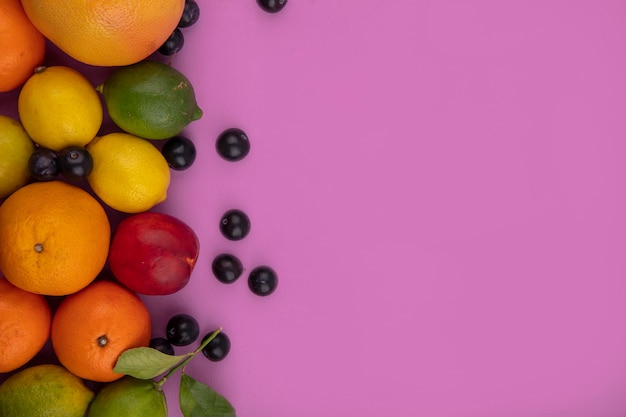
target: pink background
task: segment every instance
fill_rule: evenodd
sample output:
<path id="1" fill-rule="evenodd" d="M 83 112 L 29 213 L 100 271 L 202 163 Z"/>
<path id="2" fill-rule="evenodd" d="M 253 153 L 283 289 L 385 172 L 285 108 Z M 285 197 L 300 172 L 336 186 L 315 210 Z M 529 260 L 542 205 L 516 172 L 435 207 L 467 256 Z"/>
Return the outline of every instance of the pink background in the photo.
<path id="1" fill-rule="evenodd" d="M 187 43 L 172 63 L 192 80 L 205 116 L 184 131 L 197 145 L 197 163 L 188 171 L 174 172 L 168 200 L 154 209 L 175 215 L 195 228 L 201 240 L 201 256 L 188 287 L 173 296 L 144 298 L 152 310 L 156 337 L 172 314 L 184 311 L 197 317 L 204 332 L 221 325 L 233 341 L 229 358 L 216 364 L 198 356 L 187 372 L 227 396 L 241 417 L 387 416 L 472 417 L 620 417 L 626 415 L 626 200 L 624 192 L 626 169 L 626 2 L 619 0 L 558 1 L 446 0 L 290 0 L 283 12 L 273 15 L 262 12 L 253 0 L 200 0 L 201 22 L 184 30 Z M 258 298 L 249 292 L 244 277 L 231 286 L 219 283 L 209 271 L 213 255 L 228 250 L 241 258 L 248 271 L 258 264 L 270 264 L 280 276 L 279 289 L 268 298 Z M 247 159 L 233 164 L 219 158 L 213 145 L 219 132 L 234 125 L 247 131 L 253 148 Z M 228 242 L 217 231 L 220 214 L 236 206 L 251 215 L 252 233 L 242 242 Z M 165 385 L 172 417 L 178 417 L 176 377 Z"/>

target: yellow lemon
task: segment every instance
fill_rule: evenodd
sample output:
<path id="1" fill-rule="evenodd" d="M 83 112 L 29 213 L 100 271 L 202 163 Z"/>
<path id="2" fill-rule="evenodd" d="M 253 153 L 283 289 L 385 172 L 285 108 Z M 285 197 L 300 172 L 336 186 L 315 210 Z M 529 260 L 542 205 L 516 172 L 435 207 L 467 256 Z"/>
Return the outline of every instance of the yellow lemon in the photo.
<path id="1" fill-rule="evenodd" d="M 72 374 L 64 368 L 58 365 L 46 364 L 26 368 L 9 377 L 0 387 L 0 417 L 83 417 L 90 403 L 94 397 L 94 393 L 86 387 L 81 379 Z"/>
<path id="2" fill-rule="evenodd" d="M 27 183 L 30 178 L 29 168 L 28 170 L 29 159 L 34 150 L 34 144 L 24 129 L 20 122 L 9 117 L 0 115 L 0 198 L 6 197 Z"/>
<path id="3" fill-rule="evenodd" d="M 103 107 L 99 96 L 91 82 L 83 75 L 75 69 L 64 66 L 52 66 L 48 67 L 38 67 L 35 72 L 24 84 L 18 98 L 18 111 L 21 122 L 33 141 L 44 147 L 60 151 L 71 145 L 78 146 L 84 146 L 96 136 L 102 124 L 103 116 Z"/>
<path id="4" fill-rule="evenodd" d="M 87 179 L 89 184 L 96 195 L 106 204 L 113 209 L 127 213 L 136 213 L 146 211 L 166 199 L 170 180 L 170 171 L 166 160 L 154 144 L 147 140 L 127 133 L 116 132 L 97 137 L 86 146 L 93 159 L 93 170 Z"/>

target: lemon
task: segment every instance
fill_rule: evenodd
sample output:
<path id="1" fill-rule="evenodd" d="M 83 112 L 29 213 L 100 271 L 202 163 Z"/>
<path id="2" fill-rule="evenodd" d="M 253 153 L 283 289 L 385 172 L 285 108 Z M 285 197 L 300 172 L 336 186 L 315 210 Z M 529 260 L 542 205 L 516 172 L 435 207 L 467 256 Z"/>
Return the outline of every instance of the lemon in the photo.
<path id="1" fill-rule="evenodd" d="M 86 387 L 81 379 L 75 376 L 61 366 L 47 364 L 29 367 L 22 370 L 8 378 L 0 387 L 0 416 L 5 417 L 83 417 L 94 396 L 93 392 Z"/>
<path id="2" fill-rule="evenodd" d="M 86 77 L 76 70 L 65 66 L 51 66 L 49 67 L 38 67 L 35 72 L 25 83 L 18 97 L 18 109 L 19 117 L 26 131 L 35 142 L 44 147 L 60 151 L 71 145 L 78 146 L 84 146 L 96 136 L 102 124 L 103 118 L 103 108 L 99 96 L 94 87 Z"/>
<path id="3" fill-rule="evenodd" d="M 136 213 L 146 211 L 166 199 L 170 180 L 170 169 L 164 157 L 154 144 L 145 139 L 124 132 L 117 132 L 97 137 L 86 146 L 93 159 L 93 169 L 87 180 L 94 193 L 108 206 L 119 211 L 127 213 Z"/>
<path id="4" fill-rule="evenodd" d="M 121 416 L 128 417 L 167 417 L 167 411 L 166 399 L 163 392 L 159 386 L 151 380 L 142 380 L 127 376 L 119 380 L 108 384 L 99 391 L 91 405 L 89 410 L 88 417 L 117 417 Z"/>
<path id="5" fill-rule="evenodd" d="M 105 82 L 97 87 L 102 94 L 109 114 L 114 123 L 124 131 L 148 139 L 165 139 L 179 134 L 189 123 L 202 117 L 202 111 L 198 106 L 193 88 L 189 80 L 181 73 L 173 67 L 156 61 L 145 60 L 135 64 L 117 68 Z"/>
<path id="6" fill-rule="evenodd" d="M 19 121 L 13 119 L 7 116 L 0 115 L 0 198 L 6 197 L 27 183 L 30 178 L 29 168 L 28 170 L 29 159 L 34 150 L 34 144 Z"/>

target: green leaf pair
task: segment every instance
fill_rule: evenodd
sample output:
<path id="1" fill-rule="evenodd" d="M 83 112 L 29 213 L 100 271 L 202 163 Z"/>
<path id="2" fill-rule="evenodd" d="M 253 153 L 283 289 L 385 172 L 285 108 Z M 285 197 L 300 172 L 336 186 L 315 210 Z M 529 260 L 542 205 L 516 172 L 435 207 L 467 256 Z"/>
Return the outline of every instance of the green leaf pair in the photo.
<path id="1" fill-rule="evenodd" d="M 185 417 L 236 417 L 235 410 L 227 400 L 205 384 L 198 381 L 184 373 L 184 369 L 187 363 L 201 351 L 222 329 L 218 329 L 205 339 L 199 347 L 192 352 L 182 355 L 169 355 L 149 347 L 142 347 L 126 350 L 119 358 L 114 368 L 114 372 L 131 376 L 138 379 L 148 380 L 163 375 L 161 379 L 154 382 L 162 386 L 174 372 L 182 368 L 179 396 L 180 409 Z"/>

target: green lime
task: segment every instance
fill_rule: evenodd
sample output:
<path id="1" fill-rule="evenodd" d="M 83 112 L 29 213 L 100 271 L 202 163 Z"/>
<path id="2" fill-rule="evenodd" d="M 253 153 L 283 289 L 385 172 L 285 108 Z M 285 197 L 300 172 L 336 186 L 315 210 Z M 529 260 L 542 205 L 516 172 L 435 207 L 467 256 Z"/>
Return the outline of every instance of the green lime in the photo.
<path id="1" fill-rule="evenodd" d="M 129 376 L 126 376 L 116 381 L 106 384 L 97 394 L 89 409 L 88 417 L 117 417 L 121 416 L 128 417 L 167 417 L 167 406 L 165 396 L 159 385 L 151 380 L 143 380 L 134 378 Z"/>
<path id="2" fill-rule="evenodd" d="M 86 387 L 81 379 L 75 376 L 61 366 L 46 364 L 26 368 L 9 377 L 0 387 L 0 417 L 83 417 L 91 401 L 94 397 L 93 392 Z"/>
<path id="3" fill-rule="evenodd" d="M 0 198 L 6 197 L 27 183 L 30 178 L 30 174 L 28 166 L 30 157 L 34 150 L 34 143 L 28 135 L 20 122 L 7 116 L 0 115 Z"/>
<path id="4" fill-rule="evenodd" d="M 193 88 L 189 80 L 181 73 L 173 67 L 156 61 L 146 60 L 131 65 L 117 68 L 104 83 L 98 86 L 97 90 L 102 93 L 108 112 L 113 122 L 126 132 L 148 139 L 164 139 L 172 137 L 180 133 L 189 123 L 202 117 L 202 111 L 198 106 Z"/>

